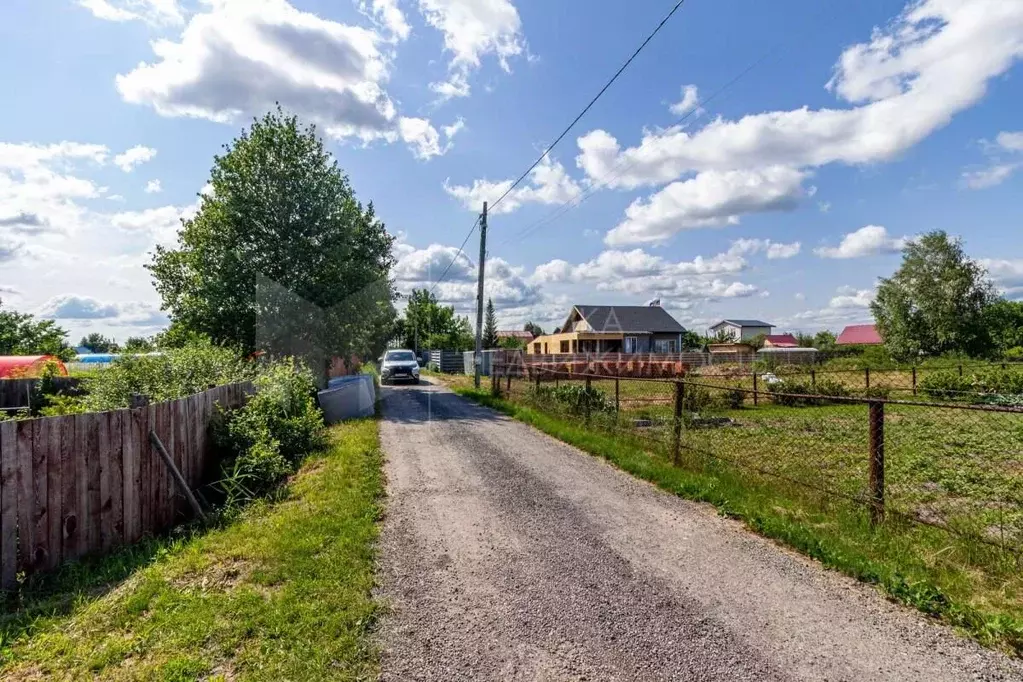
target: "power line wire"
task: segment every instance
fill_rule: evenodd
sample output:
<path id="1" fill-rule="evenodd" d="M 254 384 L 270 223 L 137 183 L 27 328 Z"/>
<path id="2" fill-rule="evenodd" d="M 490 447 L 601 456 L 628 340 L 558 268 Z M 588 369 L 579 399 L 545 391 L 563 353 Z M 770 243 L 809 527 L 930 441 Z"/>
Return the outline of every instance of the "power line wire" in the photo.
<path id="1" fill-rule="evenodd" d="M 455 255 L 444 270 L 440 277 L 434 282 L 429 292 L 433 294 L 438 286 L 443 282 L 454 263 L 463 252 L 464 247 L 480 222 L 481 218 L 479 215 L 470 229 Z"/>
<path id="2" fill-rule="evenodd" d="M 500 243 L 499 247 L 514 240 L 525 239 L 533 234 L 540 228 L 555 221 L 563 215 L 576 208 L 637 164 L 639 160 L 634 160 L 625 167 L 619 169 L 626 157 L 622 156 L 611 170 L 604 174 L 597 184 L 592 185 L 582 194 L 563 203 L 547 215 L 537 220 Z M 671 127 L 679 126 L 701 109 L 729 89 L 756 68 L 781 47 L 784 43 L 778 43 L 705 99 L 698 101 L 694 108 L 674 122 Z"/>
<path id="3" fill-rule="evenodd" d="M 610 87 L 671 18 L 684 4 L 685 0 L 678 0 L 675 5 L 626 61 L 585 107 L 561 133 L 555 140 L 511 186 L 494 202 L 490 206 L 491 210 L 495 209 L 549 154 L 572 129 Z"/>
<path id="4" fill-rule="evenodd" d="M 597 191 L 605 187 L 636 165 L 639 161 L 635 160 L 619 170 L 625 158 L 621 156 L 613 168 L 600 178 L 599 182 L 591 186 L 581 195 L 563 203 L 546 216 L 542 217 L 503 241 L 497 246 L 502 246 L 512 241 L 525 239 L 541 228 L 553 222 L 591 198 Z M 790 39 L 782 39 L 775 44 L 705 99 L 698 101 L 695 107 L 673 123 L 671 127 L 680 125 L 701 108 L 709 104 L 727 91 L 770 58 L 790 48 L 797 41 Z M 821 7 L 821 11 L 813 15 L 805 28 L 808 30 L 831 10 L 826 4 Z"/>

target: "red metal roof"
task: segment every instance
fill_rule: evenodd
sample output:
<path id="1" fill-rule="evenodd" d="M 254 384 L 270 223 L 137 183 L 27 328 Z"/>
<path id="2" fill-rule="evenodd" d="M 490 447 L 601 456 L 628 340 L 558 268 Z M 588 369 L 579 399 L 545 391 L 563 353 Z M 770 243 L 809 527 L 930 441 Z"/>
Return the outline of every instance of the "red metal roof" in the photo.
<path id="1" fill-rule="evenodd" d="M 519 338 L 528 340 L 532 340 L 534 338 L 532 332 L 521 330 L 506 330 L 504 331 L 501 330 L 497 331 L 497 338 Z"/>
<path id="2" fill-rule="evenodd" d="M 40 356 L 0 356 L 0 378 L 26 378 L 38 376 L 47 362 L 52 362 L 56 363 L 58 374 L 64 376 L 68 374 L 66 368 L 62 362 L 54 356 L 44 355 Z"/>
<path id="3" fill-rule="evenodd" d="M 773 347 L 794 348 L 799 346 L 798 342 L 792 334 L 780 334 L 778 335 L 767 335 L 765 338 L 765 344 Z"/>
<path id="4" fill-rule="evenodd" d="M 881 345 L 883 341 L 878 332 L 875 325 L 849 325 L 843 329 L 836 341 L 836 345 Z"/>

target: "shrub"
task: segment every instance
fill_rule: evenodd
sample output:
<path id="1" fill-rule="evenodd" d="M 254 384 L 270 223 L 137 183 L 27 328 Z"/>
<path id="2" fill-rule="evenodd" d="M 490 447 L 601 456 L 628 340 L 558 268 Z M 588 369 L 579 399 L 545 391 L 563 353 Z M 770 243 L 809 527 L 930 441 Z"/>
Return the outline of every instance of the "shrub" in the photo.
<path id="1" fill-rule="evenodd" d="M 893 389 L 891 386 L 880 384 L 882 385 L 874 385 L 864 390 L 862 396 L 867 398 L 887 400 L 890 396 Z"/>
<path id="2" fill-rule="evenodd" d="M 1023 361 L 1023 346 L 1017 346 L 1007 350 L 1004 354 L 1004 359 L 1011 361 Z"/>
<path id="3" fill-rule="evenodd" d="M 584 414 L 588 409 L 590 413 L 597 412 L 614 412 L 614 402 L 607 397 L 603 392 L 595 388 L 576 385 L 553 386 L 543 385 L 533 388 L 533 395 L 539 402 L 558 403 L 566 407 L 574 414 Z"/>
<path id="4" fill-rule="evenodd" d="M 233 350 L 217 346 L 207 341 L 199 341 L 192 345 L 167 351 L 159 355 L 138 355 L 119 358 L 111 367 L 86 380 L 88 392 L 85 403 L 88 410 L 101 411 L 130 407 L 132 394 L 147 395 L 152 402 L 171 400 L 207 390 L 212 385 L 220 385 L 253 379 L 259 370 L 258 363 L 243 360 L 240 354 Z"/>
<path id="5" fill-rule="evenodd" d="M 944 400 L 961 399 L 964 395 L 973 391 L 973 382 L 970 376 L 960 376 L 957 370 L 940 370 L 927 375 L 919 381 L 919 388 L 927 395 L 932 398 Z"/>
<path id="6" fill-rule="evenodd" d="M 795 407 L 824 405 L 834 402 L 828 398 L 847 397 L 851 394 L 843 384 L 830 378 L 825 377 L 818 379 L 815 385 L 792 381 L 787 381 L 768 385 L 768 391 L 771 398 L 776 404 Z"/>
<path id="7" fill-rule="evenodd" d="M 690 412 L 699 412 L 709 407 L 712 403 L 711 391 L 707 387 L 700 385 L 686 384 L 683 399 L 683 411 Z"/>
<path id="8" fill-rule="evenodd" d="M 225 453 L 223 485 L 230 503 L 267 494 L 292 472 L 306 455 L 326 446 L 322 416 L 313 399 L 315 385 L 311 371 L 290 359 L 270 365 L 255 381 L 256 392 L 242 408 L 222 414 L 214 429 L 215 442 Z"/>
<path id="9" fill-rule="evenodd" d="M 719 391 L 715 391 L 711 402 L 713 406 L 724 409 L 741 409 L 744 405 L 747 393 L 737 386 L 730 388 L 726 388 Z"/>

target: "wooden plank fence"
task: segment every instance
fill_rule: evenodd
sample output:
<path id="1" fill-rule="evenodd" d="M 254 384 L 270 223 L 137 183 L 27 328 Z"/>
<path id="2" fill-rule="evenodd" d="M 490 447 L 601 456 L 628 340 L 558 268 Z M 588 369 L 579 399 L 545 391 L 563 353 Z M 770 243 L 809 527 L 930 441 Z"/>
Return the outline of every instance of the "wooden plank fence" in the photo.
<path id="1" fill-rule="evenodd" d="M 158 533 L 187 518 L 191 512 L 166 465 L 150 444 L 149 431 L 154 429 L 192 490 L 202 484 L 215 465 L 207 431 L 217 407 L 238 408 L 254 389 L 248 382 L 212 388 L 200 394 L 136 409 L 0 422 L 0 588 L 14 588 L 18 574 L 53 569 L 65 561 L 139 541 L 144 535 Z"/>
<path id="2" fill-rule="evenodd" d="M 0 410 L 15 410 L 31 407 L 33 393 L 41 380 L 37 378 L 11 379 L 0 379 Z M 74 377 L 55 377 L 51 380 L 56 390 L 77 396 L 83 389 L 81 379 Z"/>

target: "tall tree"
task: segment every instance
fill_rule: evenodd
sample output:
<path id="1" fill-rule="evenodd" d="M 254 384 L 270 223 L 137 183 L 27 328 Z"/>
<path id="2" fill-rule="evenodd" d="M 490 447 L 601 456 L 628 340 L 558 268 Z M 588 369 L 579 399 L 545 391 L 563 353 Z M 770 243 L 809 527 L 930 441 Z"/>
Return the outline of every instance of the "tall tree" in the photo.
<path id="1" fill-rule="evenodd" d="M 404 346 L 418 351 L 421 348 L 453 350 L 471 350 L 474 346 L 474 337 L 471 326 L 467 317 L 456 315 L 453 306 L 441 306 L 435 297 L 428 289 L 416 289 L 409 294 L 404 316 L 399 322 L 399 334 Z"/>
<path id="2" fill-rule="evenodd" d="M 346 175 L 326 150 L 314 127 L 301 128 L 296 118 L 278 110 L 255 122 L 215 158 L 210 181 L 213 191 L 202 194 L 200 209 L 194 218 L 184 221 L 175 248 L 159 247 L 149 267 L 170 318 L 175 339 L 204 334 L 217 343 L 319 359 L 334 355 L 368 354 L 383 346 L 379 335 L 390 335 L 395 314 L 392 302 L 395 294 L 390 277 L 392 239 L 376 216 L 372 203 L 364 207 L 357 199 Z"/>
<path id="3" fill-rule="evenodd" d="M 490 349 L 498 347 L 499 341 L 497 334 L 497 322 L 496 315 L 492 299 L 488 299 L 486 309 L 484 329 L 482 335 L 482 344 L 484 349 Z"/>
<path id="4" fill-rule="evenodd" d="M 544 335 L 544 330 L 540 326 L 530 321 L 524 325 L 523 330 L 531 333 L 534 338 Z"/>
<path id="5" fill-rule="evenodd" d="M 944 231 L 933 231 L 910 242 L 904 250 L 902 264 L 892 277 L 881 279 L 876 298 L 870 306 L 880 333 L 890 354 L 897 360 L 904 361 L 922 355 L 938 355 L 951 352 L 979 356 L 989 353 L 993 345 L 985 324 L 984 311 L 998 297 L 983 267 L 966 256 L 960 239 L 950 239 Z"/>
<path id="6" fill-rule="evenodd" d="M 155 350 L 155 344 L 152 338 L 140 337 L 129 337 L 125 342 L 123 348 L 124 352 L 129 353 L 148 353 Z"/>
<path id="7" fill-rule="evenodd" d="M 1011 349 L 1023 347 L 1023 302 L 1000 299 L 990 305 L 985 311 L 985 324 L 990 333 L 995 350 L 1003 354 Z"/>
<path id="8" fill-rule="evenodd" d="M 817 349 L 823 351 L 833 350 L 836 344 L 837 336 L 829 330 L 821 330 L 813 338 L 812 346 Z"/>
<path id="9" fill-rule="evenodd" d="M 93 353 L 114 353 L 118 351 L 119 347 L 115 340 L 99 333 L 93 332 L 84 337 L 80 340 L 79 345 L 87 348 Z"/>
<path id="10" fill-rule="evenodd" d="M 4 309 L 0 299 L 0 355 L 54 355 L 66 360 L 74 356 L 74 350 L 67 344 L 67 333 L 52 320 L 37 320 L 30 314 Z"/>

